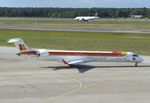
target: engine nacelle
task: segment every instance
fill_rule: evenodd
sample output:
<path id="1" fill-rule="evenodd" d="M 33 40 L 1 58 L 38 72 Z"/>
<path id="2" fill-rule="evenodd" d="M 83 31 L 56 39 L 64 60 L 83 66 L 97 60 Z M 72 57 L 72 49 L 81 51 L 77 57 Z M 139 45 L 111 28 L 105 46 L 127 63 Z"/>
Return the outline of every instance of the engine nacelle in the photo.
<path id="1" fill-rule="evenodd" d="M 45 49 L 40 49 L 39 48 L 38 53 L 37 55 L 42 56 L 48 56 L 49 54 L 47 50 Z"/>

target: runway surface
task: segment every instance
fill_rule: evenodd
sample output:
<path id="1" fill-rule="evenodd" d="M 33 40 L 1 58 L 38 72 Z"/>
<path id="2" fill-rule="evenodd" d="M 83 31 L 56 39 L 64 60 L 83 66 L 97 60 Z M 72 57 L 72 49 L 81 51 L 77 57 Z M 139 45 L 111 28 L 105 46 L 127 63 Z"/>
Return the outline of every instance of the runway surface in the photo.
<path id="1" fill-rule="evenodd" d="M 42 27 L 44 28 L 40 27 L 42 28 L 35 27 L 31 27 L 17 26 L 0 26 L 0 29 L 5 29 L 20 30 L 40 30 L 55 31 L 75 31 L 90 32 L 107 32 L 122 33 L 137 33 L 150 34 L 150 30 L 125 30 L 117 29 L 119 30 L 115 29 L 102 29 L 90 28 L 92 29 L 88 28 L 75 28 L 77 27 L 71 28 L 58 28 L 60 27 L 56 28 L 50 28 Z"/>
<path id="2" fill-rule="evenodd" d="M 55 62 L 47 62 L 32 60 L 21 58 L 15 55 L 15 48 L 9 47 L 0 47 L 0 103 L 150 103 L 150 56 L 143 56 L 145 60 L 143 64 L 139 64 L 139 67 L 133 67 L 134 64 L 122 63 L 97 63 L 93 62 L 82 65 L 78 68 L 71 68 L 65 65 Z M 86 72 L 79 73 L 79 69 Z"/>

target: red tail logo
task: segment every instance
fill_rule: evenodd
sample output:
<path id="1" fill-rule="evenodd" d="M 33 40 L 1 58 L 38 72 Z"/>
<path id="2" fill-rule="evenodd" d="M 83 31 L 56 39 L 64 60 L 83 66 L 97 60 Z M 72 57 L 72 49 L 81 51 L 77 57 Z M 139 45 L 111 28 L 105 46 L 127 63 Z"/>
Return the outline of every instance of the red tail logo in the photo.
<path id="1" fill-rule="evenodd" d="M 24 44 L 19 44 L 19 47 L 21 51 L 26 50 L 26 48 Z"/>

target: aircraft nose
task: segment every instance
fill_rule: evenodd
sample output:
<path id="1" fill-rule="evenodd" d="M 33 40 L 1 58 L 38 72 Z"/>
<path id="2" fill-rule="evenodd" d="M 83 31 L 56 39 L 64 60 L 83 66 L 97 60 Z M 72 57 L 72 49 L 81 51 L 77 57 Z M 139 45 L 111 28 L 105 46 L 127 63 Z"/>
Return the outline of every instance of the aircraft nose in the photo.
<path id="1" fill-rule="evenodd" d="M 139 62 L 143 62 L 145 60 L 141 57 L 139 57 Z"/>

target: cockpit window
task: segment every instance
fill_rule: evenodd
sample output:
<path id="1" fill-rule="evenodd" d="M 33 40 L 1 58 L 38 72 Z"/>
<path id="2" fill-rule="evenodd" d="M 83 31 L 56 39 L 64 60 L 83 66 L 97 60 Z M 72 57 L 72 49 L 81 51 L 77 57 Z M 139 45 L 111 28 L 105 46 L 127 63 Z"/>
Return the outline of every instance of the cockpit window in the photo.
<path id="1" fill-rule="evenodd" d="M 134 57 L 138 57 L 138 55 L 137 54 L 133 54 Z"/>

